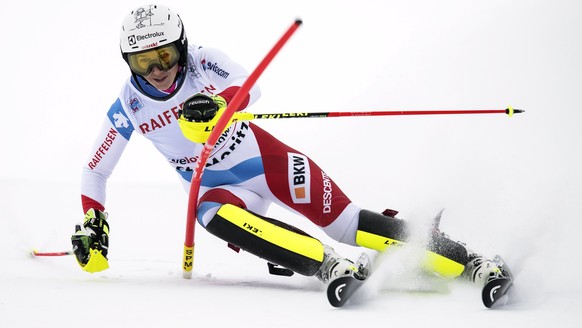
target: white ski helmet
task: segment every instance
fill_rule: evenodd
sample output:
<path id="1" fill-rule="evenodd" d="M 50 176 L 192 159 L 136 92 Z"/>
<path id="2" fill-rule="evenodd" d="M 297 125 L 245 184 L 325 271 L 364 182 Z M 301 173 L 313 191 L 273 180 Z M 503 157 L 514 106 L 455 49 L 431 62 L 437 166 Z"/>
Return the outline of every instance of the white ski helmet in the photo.
<path id="1" fill-rule="evenodd" d="M 125 61 L 129 64 L 128 58 L 129 54 L 145 51 L 167 45 L 174 44 L 180 56 L 178 64 L 185 66 L 187 62 L 187 39 L 183 24 L 179 16 L 169 8 L 165 6 L 152 4 L 139 7 L 133 10 L 124 18 L 121 29 L 120 36 L 120 46 L 122 55 Z"/>

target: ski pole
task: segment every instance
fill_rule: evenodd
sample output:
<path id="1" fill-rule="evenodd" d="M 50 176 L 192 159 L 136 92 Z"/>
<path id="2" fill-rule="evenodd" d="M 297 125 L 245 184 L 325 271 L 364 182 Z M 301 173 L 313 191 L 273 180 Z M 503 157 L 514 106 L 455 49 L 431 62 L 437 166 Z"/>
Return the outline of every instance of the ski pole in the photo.
<path id="1" fill-rule="evenodd" d="M 302 23 L 301 19 L 296 19 L 288 29 L 249 76 L 234 96 L 231 102 L 227 107 L 215 126 L 203 148 L 200 155 L 192 177 L 189 193 L 186 229 L 183 258 L 183 277 L 187 279 L 191 278 L 193 265 L 195 224 L 198 198 L 202 174 L 207 160 L 219 137 L 237 108 L 241 105 L 245 97 L 265 69 L 283 46 Z"/>
<path id="2" fill-rule="evenodd" d="M 31 253 L 32 256 L 37 257 L 46 257 L 65 256 L 72 255 L 75 253 L 72 251 L 67 251 L 47 252 L 39 252 L 38 250 L 34 249 Z"/>
<path id="3" fill-rule="evenodd" d="M 521 113 L 525 110 L 509 107 L 505 109 L 468 110 L 406 110 L 384 111 L 371 111 L 349 112 L 299 112 L 277 113 L 271 113 L 255 114 L 249 113 L 243 117 L 241 112 L 240 120 L 267 119 L 301 118 L 316 118 L 339 117 L 375 116 L 395 116 L 418 115 L 444 115 L 475 114 L 506 114 L 511 117 L 514 114 Z"/>

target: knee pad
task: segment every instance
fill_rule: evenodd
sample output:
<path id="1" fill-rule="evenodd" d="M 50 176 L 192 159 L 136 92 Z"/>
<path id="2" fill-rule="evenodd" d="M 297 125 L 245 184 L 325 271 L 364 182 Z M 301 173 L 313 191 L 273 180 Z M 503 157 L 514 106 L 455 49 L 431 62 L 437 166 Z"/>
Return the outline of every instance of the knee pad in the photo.
<path id="1" fill-rule="evenodd" d="M 206 227 L 207 231 L 220 238 L 254 255 L 303 275 L 310 276 L 314 275 L 320 268 L 324 257 L 324 246 L 319 240 L 308 235 L 295 227 L 273 219 L 260 216 L 244 209 L 230 204 L 221 205 L 219 210 Z"/>
<path id="2" fill-rule="evenodd" d="M 362 210 L 359 215 L 358 229 L 356 233 L 356 243 L 361 246 L 383 252 L 390 247 L 399 246 L 403 246 L 409 238 L 410 234 L 406 221 L 366 210 Z M 461 274 L 464 269 L 465 264 L 468 263 L 468 256 L 466 248 L 461 244 L 451 240 L 440 233 L 432 232 L 426 247 L 427 251 L 423 265 L 428 270 L 439 274 L 446 277 L 455 277 Z"/>

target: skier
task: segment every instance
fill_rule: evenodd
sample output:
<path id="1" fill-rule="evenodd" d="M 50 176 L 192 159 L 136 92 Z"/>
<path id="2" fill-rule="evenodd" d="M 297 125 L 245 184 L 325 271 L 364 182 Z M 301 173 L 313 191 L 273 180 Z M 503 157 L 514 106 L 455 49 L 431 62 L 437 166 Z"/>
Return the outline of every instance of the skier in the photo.
<path id="1" fill-rule="evenodd" d="M 269 205 L 274 203 L 306 218 L 338 242 L 383 251 L 388 247 L 402 245 L 410 239 L 408 223 L 394 217 L 396 212 L 378 213 L 364 209 L 351 202 L 331 177 L 306 155 L 288 146 L 254 124 L 237 119 L 237 115 L 256 101 L 261 93 L 256 85 L 250 90 L 217 143 L 207 162 L 201 184 L 197 216 L 200 225 L 219 238 L 286 270 L 309 276 L 315 276 L 326 283 L 334 278 L 349 275 L 366 275 L 366 263 L 353 262 L 341 256 L 332 248 L 289 224 L 265 216 Z M 151 141 L 177 173 L 187 193 L 201 148 L 226 107 L 248 76 L 246 70 L 219 50 L 189 44 L 182 21 L 176 13 L 163 5 L 146 5 L 134 9 L 123 20 L 120 36 L 121 53 L 132 73 L 111 106 L 82 172 L 81 197 L 85 218 L 83 223 L 77 226 L 71 238 L 77 261 L 86 272 L 97 272 L 108 268 L 109 225 L 105 210 L 106 182 L 133 134 L 140 134 Z M 429 233 L 424 268 L 446 277 L 464 277 L 482 286 L 492 279 L 508 277 L 502 265 L 471 251 L 462 243 L 451 240 L 435 226 Z"/>

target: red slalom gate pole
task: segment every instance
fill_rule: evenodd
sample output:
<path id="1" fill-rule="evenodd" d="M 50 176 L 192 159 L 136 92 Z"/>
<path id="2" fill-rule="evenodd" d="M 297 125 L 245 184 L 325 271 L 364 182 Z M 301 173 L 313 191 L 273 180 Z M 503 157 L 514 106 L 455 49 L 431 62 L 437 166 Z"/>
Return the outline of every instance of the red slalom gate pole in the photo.
<path id="1" fill-rule="evenodd" d="M 302 23 L 301 19 L 297 19 L 293 23 L 249 76 L 234 96 L 231 102 L 227 107 L 215 126 L 202 150 L 196 165 L 191 182 L 189 194 L 186 225 L 183 260 L 183 277 L 187 279 L 191 278 L 193 266 L 194 252 L 194 241 L 197 205 L 202 175 L 207 160 L 219 137 L 237 108 L 241 105 L 244 99 L 257 80 L 272 60 L 280 50 Z"/>

